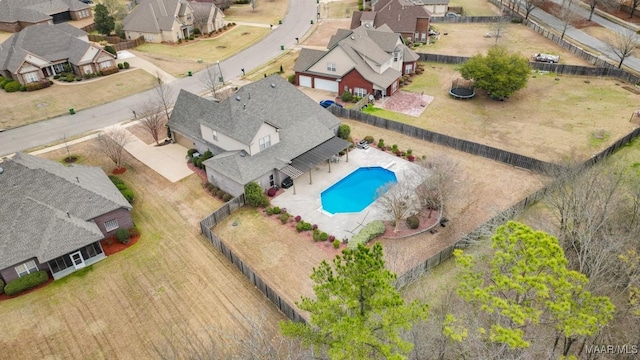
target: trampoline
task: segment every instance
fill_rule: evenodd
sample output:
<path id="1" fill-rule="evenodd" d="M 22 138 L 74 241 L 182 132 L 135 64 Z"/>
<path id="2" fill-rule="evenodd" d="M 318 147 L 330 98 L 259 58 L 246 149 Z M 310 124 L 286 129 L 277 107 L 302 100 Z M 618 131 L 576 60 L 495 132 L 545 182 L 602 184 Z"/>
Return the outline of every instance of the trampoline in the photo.
<path id="1" fill-rule="evenodd" d="M 475 95 L 475 91 L 472 80 L 458 79 L 452 82 L 449 93 L 456 99 L 472 99 Z"/>

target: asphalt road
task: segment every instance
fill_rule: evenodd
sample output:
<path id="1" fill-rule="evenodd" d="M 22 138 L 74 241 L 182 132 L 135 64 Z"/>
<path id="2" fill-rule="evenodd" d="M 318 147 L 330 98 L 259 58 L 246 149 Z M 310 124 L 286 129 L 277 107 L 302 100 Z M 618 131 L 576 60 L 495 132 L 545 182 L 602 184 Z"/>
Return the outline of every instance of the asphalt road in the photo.
<path id="1" fill-rule="evenodd" d="M 576 28 L 569 26 L 565 33 L 565 38 L 569 38 L 575 41 L 586 45 L 600 52 L 603 59 L 610 59 L 617 64 L 620 60 L 610 49 L 606 43 Z M 560 33 L 562 32 L 563 22 L 554 16 L 537 8 L 531 12 L 530 16 L 542 22 L 555 29 Z M 613 31 L 621 32 L 626 30 L 626 28 L 594 13 L 592 19 L 592 21 L 597 23 L 604 27 Z M 636 71 L 640 72 L 640 59 L 632 56 L 624 59 L 624 65 Z M 584 18 L 588 18 L 589 14 L 589 10 L 574 4 L 571 8 Z M 562 0 L 551 0 L 561 5 Z"/>
<path id="2" fill-rule="evenodd" d="M 20 151 L 48 144 L 59 141 L 64 137 L 70 138 L 128 120 L 133 117 L 132 109 L 153 98 L 153 90 L 144 92 L 78 112 L 74 115 L 67 115 L 8 130 L 0 133 L 0 157 Z M 270 34 L 258 43 L 219 63 L 225 82 L 237 78 L 242 75 L 242 67 L 248 72 L 264 64 L 269 60 L 282 53 L 281 46 L 288 48 L 296 44 L 295 37 L 302 38 L 311 27 L 311 20 L 316 21 L 316 0 L 290 0 L 288 10 L 283 20 L 283 24 L 275 27 Z M 205 92 L 204 73 L 200 72 L 191 77 L 179 79 L 169 84 L 174 89 L 173 93 L 176 97 L 180 89 L 184 89 L 194 93 L 200 93 Z"/>

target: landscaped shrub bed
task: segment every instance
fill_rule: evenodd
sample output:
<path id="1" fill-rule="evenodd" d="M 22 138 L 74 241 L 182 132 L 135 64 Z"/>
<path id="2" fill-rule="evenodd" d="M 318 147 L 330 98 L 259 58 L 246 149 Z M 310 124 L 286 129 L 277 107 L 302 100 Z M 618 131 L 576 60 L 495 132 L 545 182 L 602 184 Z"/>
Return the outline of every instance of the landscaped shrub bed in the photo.
<path id="1" fill-rule="evenodd" d="M 358 244 L 366 244 L 371 240 L 381 235 L 385 232 L 386 228 L 384 224 L 381 220 L 374 220 L 361 229 L 361 231 L 350 239 L 348 243 L 348 248 L 353 249 L 357 248 Z"/>
<path id="2" fill-rule="evenodd" d="M 40 81 L 36 82 L 29 83 L 25 85 L 25 89 L 29 92 L 39 90 L 41 89 L 50 87 L 53 83 L 47 79 L 45 79 Z"/>
<path id="3" fill-rule="evenodd" d="M 400 150 L 397 144 L 394 144 L 390 147 L 386 146 L 383 139 L 381 137 L 376 144 L 376 147 L 380 150 L 385 151 L 389 151 L 399 157 L 401 157 L 411 162 L 414 162 L 416 158 L 412 153 L 412 148 L 405 151 Z M 368 135 L 363 138 L 370 144 L 374 144 L 375 140 L 372 136 Z"/>
<path id="4" fill-rule="evenodd" d="M 116 176 L 110 174 L 109 178 L 116 187 L 130 204 L 134 203 L 135 197 L 133 191 L 127 187 L 123 180 L 122 180 Z"/>
<path id="5" fill-rule="evenodd" d="M 130 232 L 129 230 L 120 228 L 116 231 L 115 236 L 118 242 L 125 245 L 129 243 L 131 237 Z"/>
<path id="6" fill-rule="evenodd" d="M 8 283 L 4 288 L 4 292 L 8 295 L 15 295 L 26 290 L 33 288 L 46 282 L 49 278 L 47 272 L 43 271 L 37 271 L 37 272 L 25 275 L 15 280 Z"/>
<path id="7" fill-rule="evenodd" d="M 1 278 L 0 281 L 0 294 L 3 294 L 4 292 L 4 285 L 5 285 L 3 281 L 2 280 Z"/>
<path id="8" fill-rule="evenodd" d="M 18 81 L 10 81 L 4 86 L 4 90 L 9 93 L 20 91 L 20 90 L 22 86 Z"/>
<path id="9" fill-rule="evenodd" d="M 233 198 L 231 195 L 218 188 L 218 187 L 211 183 L 206 183 L 204 186 L 212 196 L 216 197 L 225 202 L 227 202 Z"/>
<path id="10" fill-rule="evenodd" d="M 284 226 L 290 223 L 293 225 L 295 223 L 296 232 L 301 233 L 309 231 L 314 242 L 323 242 L 328 241 L 335 249 L 339 248 L 342 242 L 338 240 L 334 236 L 320 230 L 317 225 L 302 220 L 300 215 L 295 216 L 295 217 L 288 213 L 285 208 L 275 207 L 267 207 L 263 210 L 267 216 L 278 215 L 277 217 Z"/>
<path id="11" fill-rule="evenodd" d="M 103 69 L 101 71 L 102 76 L 105 76 L 113 74 L 119 72 L 119 70 L 117 66 L 114 66 L 109 68 Z"/>

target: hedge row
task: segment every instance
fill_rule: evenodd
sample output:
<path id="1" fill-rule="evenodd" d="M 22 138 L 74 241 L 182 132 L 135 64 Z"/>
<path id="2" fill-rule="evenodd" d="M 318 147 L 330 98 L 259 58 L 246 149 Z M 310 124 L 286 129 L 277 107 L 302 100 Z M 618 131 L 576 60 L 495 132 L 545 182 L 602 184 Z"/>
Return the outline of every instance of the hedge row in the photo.
<path id="1" fill-rule="evenodd" d="M 45 88 L 47 88 L 52 85 L 52 84 L 51 80 L 46 79 L 39 81 L 26 84 L 25 87 L 26 91 L 30 91 L 28 92 L 39 90 Z"/>
<path id="2" fill-rule="evenodd" d="M 0 281 L 0 294 L 3 294 L 4 292 L 4 285 L 5 285 L 3 281 L 2 280 L 1 278 Z"/>
<path id="3" fill-rule="evenodd" d="M 385 232 L 385 227 L 384 223 L 380 220 L 376 220 L 369 223 L 364 227 L 363 227 L 359 233 L 351 238 L 348 243 L 348 249 L 356 249 L 359 244 L 365 244 L 371 240 L 381 235 Z"/>
<path id="4" fill-rule="evenodd" d="M 114 66 L 109 68 L 103 69 L 101 71 L 101 75 L 104 76 L 110 75 L 115 73 L 119 72 L 119 68 L 116 66 Z"/>
<path id="5" fill-rule="evenodd" d="M 44 283 L 49 279 L 48 275 L 46 271 L 38 271 L 34 273 L 28 274 L 10 282 L 4 287 L 4 292 L 8 295 L 15 295 L 26 290 L 33 288 Z"/>
<path id="6" fill-rule="evenodd" d="M 116 176 L 110 174 L 109 178 L 116 187 L 130 204 L 134 203 L 135 197 L 133 191 L 127 187 L 123 180 L 122 180 Z"/>

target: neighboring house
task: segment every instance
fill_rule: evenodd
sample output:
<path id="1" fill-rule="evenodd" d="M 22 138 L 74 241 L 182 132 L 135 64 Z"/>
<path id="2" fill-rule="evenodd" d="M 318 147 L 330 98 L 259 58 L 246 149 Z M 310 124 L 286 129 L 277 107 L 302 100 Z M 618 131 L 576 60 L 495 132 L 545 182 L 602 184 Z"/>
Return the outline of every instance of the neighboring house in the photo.
<path id="1" fill-rule="evenodd" d="M 17 32 L 31 25 L 44 23 L 55 24 L 67 21 L 88 18 L 92 16 L 90 6 L 77 0 L 0 0 L 0 31 L 13 32 Z"/>
<path id="2" fill-rule="evenodd" d="M 354 29 L 364 25 L 371 27 L 376 29 L 386 24 L 393 32 L 400 33 L 407 43 L 422 42 L 427 42 L 430 23 L 431 14 L 423 5 L 415 5 L 411 2 L 406 0 L 378 0 L 373 6 L 373 11 L 367 12 L 358 11 L 353 13 L 350 29 Z"/>
<path id="3" fill-rule="evenodd" d="M 106 257 L 99 242 L 121 228 L 130 229 L 133 225 L 130 213 L 131 206 L 100 168 L 74 165 L 67 167 L 59 163 L 18 152 L 13 158 L 0 163 L 0 245 L 0 278 L 6 283 L 25 275 L 40 270 L 48 271 L 56 280 Z"/>
<path id="4" fill-rule="evenodd" d="M 273 75 L 240 88 L 233 96 L 219 103 L 214 102 L 183 90 L 179 94 L 169 122 L 175 141 L 187 147 L 196 148 L 201 154 L 209 149 L 215 156 L 203 162 L 209 181 L 233 196 L 242 194 L 247 183 L 255 181 L 265 189 L 277 186 L 288 176 L 294 179 L 312 169 L 317 164 L 327 160 L 348 147 L 350 143 L 335 136 L 341 121 L 278 75 Z"/>
<path id="5" fill-rule="evenodd" d="M 441 16 L 445 15 L 449 8 L 450 0 L 413 0 L 414 5 L 421 5 L 434 16 Z"/>
<path id="6" fill-rule="evenodd" d="M 398 90 L 398 80 L 404 74 L 414 73 L 419 56 L 405 45 L 400 34 L 394 33 L 386 24 L 374 30 L 367 24 L 352 30 L 340 29 L 330 40 L 326 51 L 303 48 L 294 67 L 296 78 L 296 85 L 330 91 L 340 94 L 346 90 L 357 96 L 363 97 L 369 94 L 378 98 L 391 95 Z"/>
<path id="7" fill-rule="evenodd" d="M 193 35 L 194 17 L 192 8 L 189 2 L 185 0 L 141 0 L 139 3 L 122 22 L 125 35 L 129 40 L 138 38 L 143 35 L 146 42 L 161 43 L 161 42 L 174 43 Z"/>
<path id="8" fill-rule="evenodd" d="M 200 2 L 189 2 L 193 11 L 194 20 L 193 27 L 199 29 L 202 34 L 208 34 L 220 29 L 224 26 L 224 15 L 222 11 L 212 3 Z"/>
<path id="9" fill-rule="evenodd" d="M 64 71 L 65 64 L 69 66 L 74 73 L 82 75 L 93 73 L 116 66 L 115 56 L 88 41 L 87 33 L 68 24 L 63 23 L 55 25 L 41 24 L 30 26 L 11 36 L 0 45 L 0 75 L 14 79 L 24 85 L 32 82 L 36 82 Z"/>

